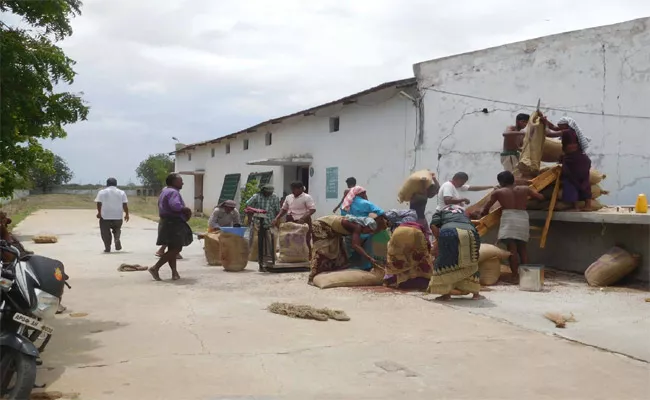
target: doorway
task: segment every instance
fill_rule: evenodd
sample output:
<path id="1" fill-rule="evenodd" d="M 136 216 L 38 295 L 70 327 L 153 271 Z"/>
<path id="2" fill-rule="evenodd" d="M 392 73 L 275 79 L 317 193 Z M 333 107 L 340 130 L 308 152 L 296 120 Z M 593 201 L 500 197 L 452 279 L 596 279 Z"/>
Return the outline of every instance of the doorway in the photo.
<path id="1" fill-rule="evenodd" d="M 195 213 L 203 214 L 203 201 L 204 199 L 203 192 L 204 174 L 194 174 L 194 209 Z"/>
<path id="2" fill-rule="evenodd" d="M 309 193 L 309 174 L 310 166 L 299 166 L 297 171 L 297 180 L 301 181 L 303 184 L 305 188 L 305 192 Z"/>

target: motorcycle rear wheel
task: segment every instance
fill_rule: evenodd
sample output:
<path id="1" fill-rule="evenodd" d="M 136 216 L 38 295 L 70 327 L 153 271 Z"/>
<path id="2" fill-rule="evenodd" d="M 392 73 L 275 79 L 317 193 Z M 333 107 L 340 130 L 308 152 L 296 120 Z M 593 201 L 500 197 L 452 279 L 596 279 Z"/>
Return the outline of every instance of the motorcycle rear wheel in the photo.
<path id="1" fill-rule="evenodd" d="M 2 347 L 1 351 L 0 368 L 0 398 L 10 400 L 18 400 L 29 399 L 35 383 L 37 371 L 36 368 L 36 358 L 22 353 L 12 348 L 6 347 Z"/>

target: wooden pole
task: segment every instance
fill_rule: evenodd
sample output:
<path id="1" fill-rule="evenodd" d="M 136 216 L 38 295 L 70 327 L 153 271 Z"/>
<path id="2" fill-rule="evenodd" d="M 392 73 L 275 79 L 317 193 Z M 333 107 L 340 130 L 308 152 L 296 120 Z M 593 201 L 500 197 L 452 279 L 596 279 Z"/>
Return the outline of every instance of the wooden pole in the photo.
<path id="1" fill-rule="evenodd" d="M 559 191 L 561 175 L 561 169 L 557 168 L 556 171 L 556 177 L 555 184 L 551 199 L 550 201 L 548 213 L 542 233 L 540 244 L 540 248 L 544 248 L 546 243 L 548 232 L 552 218 L 554 209 L 556 204 L 557 198 Z"/>

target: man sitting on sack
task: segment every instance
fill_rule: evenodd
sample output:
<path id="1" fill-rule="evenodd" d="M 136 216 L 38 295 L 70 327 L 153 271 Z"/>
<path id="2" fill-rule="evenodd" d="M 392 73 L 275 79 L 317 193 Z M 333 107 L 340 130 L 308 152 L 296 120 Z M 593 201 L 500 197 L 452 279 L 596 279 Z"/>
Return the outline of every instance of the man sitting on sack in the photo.
<path id="1" fill-rule="evenodd" d="M 309 227 L 306 238 L 306 241 L 310 256 L 311 257 L 312 216 L 316 211 L 315 203 L 312 197 L 308 194 L 304 192 L 304 186 L 301 181 L 292 182 L 290 186 L 292 193 L 287 196 L 280 212 L 274 220 L 274 225 L 279 226 L 281 220 L 286 214 L 286 222 L 292 222 L 300 224 L 307 224 Z"/>
<path id="2" fill-rule="evenodd" d="M 216 232 L 222 227 L 226 227 L 241 226 L 240 215 L 236 203 L 232 200 L 226 200 L 218 205 L 214 210 L 208 222 L 208 232 Z"/>

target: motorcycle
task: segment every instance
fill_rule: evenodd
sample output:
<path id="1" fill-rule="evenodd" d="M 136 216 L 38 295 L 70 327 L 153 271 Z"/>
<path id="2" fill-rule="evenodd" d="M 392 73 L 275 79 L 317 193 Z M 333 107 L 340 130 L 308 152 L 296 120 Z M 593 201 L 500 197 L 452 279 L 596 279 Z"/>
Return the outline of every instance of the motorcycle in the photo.
<path id="1" fill-rule="evenodd" d="M 28 399 L 36 381 L 36 368 L 41 354 L 49 342 L 54 329 L 43 322 L 54 317 L 59 308 L 65 285 L 69 287 L 63 265 L 60 261 L 41 256 L 31 255 L 20 258 L 20 250 L 4 241 L 0 241 L 1 268 L 0 283 L 0 399 Z M 39 340 L 41 344 L 37 347 Z"/>

